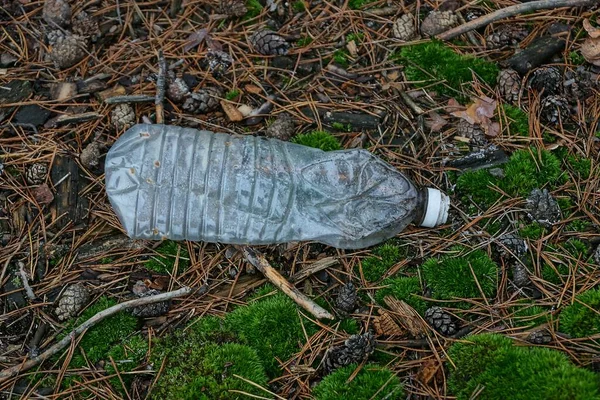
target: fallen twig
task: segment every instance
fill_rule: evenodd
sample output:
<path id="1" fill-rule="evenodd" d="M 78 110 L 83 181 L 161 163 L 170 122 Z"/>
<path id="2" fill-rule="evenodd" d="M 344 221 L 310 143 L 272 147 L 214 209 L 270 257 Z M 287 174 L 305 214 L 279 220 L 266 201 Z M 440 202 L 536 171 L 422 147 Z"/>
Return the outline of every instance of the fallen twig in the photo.
<path id="1" fill-rule="evenodd" d="M 23 286 L 28 297 L 32 301 L 36 299 L 36 297 L 29 283 L 27 275 L 24 269 L 24 263 L 20 261 L 17 262 L 17 263 L 19 267 L 19 275 L 20 275 Z"/>
<path id="2" fill-rule="evenodd" d="M 312 275 L 322 270 L 339 263 L 338 259 L 334 257 L 327 257 L 313 263 L 292 276 L 290 280 L 293 284 L 303 280 Z"/>
<path id="3" fill-rule="evenodd" d="M 164 124 L 164 105 L 163 105 L 165 94 L 166 79 L 166 75 L 167 67 L 165 58 L 162 50 L 158 50 L 158 64 L 159 68 L 156 85 L 157 85 L 157 90 L 155 99 L 156 115 L 156 124 Z"/>
<path id="4" fill-rule="evenodd" d="M 192 288 L 185 287 L 178 290 L 152 296 L 144 297 L 132 300 L 113 306 L 98 313 L 80 325 L 72 331 L 61 340 L 50 347 L 38 356 L 33 358 L 18 365 L 0 371 L 0 381 L 6 380 L 15 376 L 21 372 L 28 370 L 41 363 L 60 351 L 76 338 L 76 336 L 81 334 L 91 327 L 108 317 L 112 316 L 118 312 L 140 306 L 168 300 L 178 297 L 184 296 L 192 292 Z"/>
<path id="5" fill-rule="evenodd" d="M 449 40 L 467 32 L 483 27 L 498 20 L 529 12 L 546 9 L 551 9 L 563 7 L 579 7 L 593 4 L 598 0 L 539 0 L 526 3 L 523 3 L 501 9 L 483 16 L 437 35 L 437 38 L 443 40 Z"/>
<path id="6" fill-rule="evenodd" d="M 318 318 L 334 319 L 334 316 L 326 310 L 318 305 L 291 284 L 273 268 L 261 253 L 249 247 L 246 246 L 241 248 L 244 255 L 248 262 L 258 269 L 264 276 L 299 305 L 314 316 Z"/>
<path id="7" fill-rule="evenodd" d="M 157 101 L 155 97 L 147 95 L 124 95 L 122 96 L 115 96 L 107 98 L 103 101 L 107 104 L 133 103 L 137 103 Z"/>

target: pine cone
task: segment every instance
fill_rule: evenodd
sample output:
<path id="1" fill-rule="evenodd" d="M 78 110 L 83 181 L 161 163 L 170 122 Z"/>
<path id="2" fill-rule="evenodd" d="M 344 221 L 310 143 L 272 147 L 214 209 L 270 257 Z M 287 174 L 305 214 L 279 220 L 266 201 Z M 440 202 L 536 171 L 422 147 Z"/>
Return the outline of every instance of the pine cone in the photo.
<path id="1" fill-rule="evenodd" d="M 114 126 L 119 130 L 128 128 L 134 125 L 136 121 L 136 117 L 134 109 L 127 103 L 117 104 L 111 113 L 111 119 Z"/>
<path id="2" fill-rule="evenodd" d="M 294 133 L 295 126 L 294 121 L 291 116 L 287 113 L 280 113 L 272 124 L 267 127 L 266 132 L 267 137 L 275 138 L 280 140 L 287 141 L 291 138 Z"/>
<path id="3" fill-rule="evenodd" d="M 245 0 L 220 0 L 217 9 L 218 13 L 227 15 L 231 17 L 241 17 L 245 15 L 248 10 L 245 4 Z"/>
<path id="4" fill-rule="evenodd" d="M 404 14 L 394 22 L 393 27 L 393 36 L 398 39 L 405 41 L 412 39 L 416 34 L 415 21 L 413 15 L 409 14 Z"/>
<path id="5" fill-rule="evenodd" d="M 184 101 L 190 94 L 190 90 L 186 82 L 181 78 L 169 79 L 167 87 L 166 94 L 169 99 L 175 102 L 180 103 Z"/>
<path id="6" fill-rule="evenodd" d="M 519 75 L 515 70 L 510 69 L 500 70 L 500 72 L 498 75 L 498 89 L 501 96 L 506 100 L 513 103 L 518 103 L 519 98 L 521 89 L 521 79 Z"/>
<path id="7" fill-rule="evenodd" d="M 145 318 L 156 317 L 160 316 L 168 312 L 170 305 L 168 301 L 161 302 L 153 303 L 135 307 L 130 311 L 133 316 Z M 152 296 L 160 294 L 161 292 L 155 289 L 149 289 L 137 295 L 141 298 L 143 297 Z"/>
<path id="8" fill-rule="evenodd" d="M 591 72 L 586 70 L 583 66 L 579 66 L 575 71 L 568 70 L 565 74 L 565 79 L 564 84 L 565 94 L 567 98 L 573 101 L 579 100 L 584 101 L 594 93 L 594 88 L 596 84 L 592 76 Z"/>
<path id="9" fill-rule="evenodd" d="M 90 292 L 83 284 L 77 283 L 69 286 L 65 289 L 60 298 L 55 312 L 59 320 L 63 321 L 75 316 L 82 309 L 86 306 L 90 299 Z"/>
<path id="10" fill-rule="evenodd" d="M 41 163 L 34 163 L 26 170 L 25 177 L 27 182 L 31 185 L 39 185 L 45 182 L 48 171 L 48 165 Z"/>
<path id="11" fill-rule="evenodd" d="M 553 66 L 548 67 L 541 67 L 536 69 L 531 75 L 529 79 L 529 88 L 537 91 L 546 95 L 552 95 L 560 92 L 562 81 L 562 77 L 559 69 Z"/>
<path id="12" fill-rule="evenodd" d="M 545 123 L 557 125 L 562 122 L 563 123 L 569 118 L 570 114 L 570 108 L 569 103 L 563 96 L 557 95 L 552 95 L 543 99 L 541 104 L 540 117 Z"/>
<path id="13" fill-rule="evenodd" d="M 547 189 L 540 190 L 536 188 L 537 189 L 533 189 L 526 201 L 527 216 L 532 220 L 544 226 L 549 227 L 560 221 L 561 215 L 560 207 L 556 201 L 548 191 Z"/>
<path id="14" fill-rule="evenodd" d="M 288 51 L 288 44 L 283 37 L 267 29 L 262 29 L 251 35 L 250 40 L 251 45 L 259 54 L 268 55 L 286 55 Z"/>
<path id="15" fill-rule="evenodd" d="M 77 35 L 73 35 L 68 32 L 56 31 L 48 32 L 48 41 L 51 47 L 47 57 L 60 69 L 66 69 L 80 62 L 86 56 L 85 48 L 86 44 L 84 38 Z"/>
<path id="16" fill-rule="evenodd" d="M 185 101 L 182 107 L 185 111 L 192 113 L 205 113 L 216 109 L 219 105 L 219 98 L 223 95 L 220 89 L 213 87 L 205 87 L 207 88 L 200 89 L 190 94 Z"/>
<path id="17" fill-rule="evenodd" d="M 326 372 L 329 373 L 336 369 L 355 363 L 360 363 L 369 357 L 369 355 L 373 353 L 375 348 L 375 342 L 374 335 L 370 332 L 360 335 L 353 335 L 348 338 L 343 345 L 335 347 L 329 350 L 324 357 L 323 366 Z"/>
<path id="18" fill-rule="evenodd" d="M 87 168 L 92 169 L 97 169 L 100 164 L 101 150 L 104 146 L 97 141 L 92 141 L 94 142 L 89 143 L 81 153 L 79 159 L 80 157 L 81 164 Z"/>
<path id="19" fill-rule="evenodd" d="M 498 238 L 498 250 L 501 256 L 506 258 L 513 257 L 520 258 L 526 254 L 528 247 L 525 241 L 517 235 L 512 233 L 503 235 Z"/>
<path id="20" fill-rule="evenodd" d="M 354 310 L 357 303 L 358 298 L 356 289 L 352 283 L 350 282 L 341 287 L 338 293 L 338 296 L 336 300 L 336 307 L 340 310 L 346 313 L 350 313 Z"/>
<path id="21" fill-rule="evenodd" d="M 209 50 L 206 54 L 205 58 L 208 69 L 215 78 L 219 78 L 226 73 L 233 63 L 233 59 L 229 54 L 223 51 L 217 50 Z"/>
<path id="22" fill-rule="evenodd" d="M 513 282 L 518 288 L 523 288 L 529 286 L 531 282 L 527 268 L 523 264 L 519 263 L 512 264 Z"/>
<path id="23" fill-rule="evenodd" d="M 84 11 L 80 11 L 73 19 L 72 24 L 72 31 L 76 34 L 80 36 L 85 38 L 89 38 L 92 42 L 96 42 L 100 38 L 101 34 L 99 27 L 98 22 L 95 18 Z"/>
<path id="24" fill-rule="evenodd" d="M 527 339 L 530 342 L 534 344 L 541 344 L 539 345 L 551 343 L 550 342 L 552 341 L 552 337 L 550 333 L 547 329 L 542 329 L 530 333 L 530 334 Z"/>
<path id="25" fill-rule="evenodd" d="M 457 326 L 454 320 L 453 316 L 448 313 L 442 308 L 437 306 L 434 306 L 427 309 L 424 316 L 426 321 L 434 328 L 434 330 L 446 336 L 454 335 L 457 331 Z"/>
<path id="26" fill-rule="evenodd" d="M 434 36 L 447 30 L 455 26 L 458 22 L 457 16 L 451 11 L 437 11 L 433 10 L 435 11 L 431 11 L 423 21 L 421 25 L 421 33 L 426 36 Z"/>
<path id="27" fill-rule="evenodd" d="M 470 143 L 476 146 L 481 146 L 487 143 L 483 129 L 477 124 L 472 124 L 466 120 L 461 118 L 457 125 L 457 135 L 463 137 L 470 139 Z"/>
<path id="28" fill-rule="evenodd" d="M 488 49 L 496 49 L 501 48 L 507 46 L 514 46 L 518 44 L 527 37 L 529 33 L 527 29 L 521 26 L 517 25 L 502 25 L 486 38 L 486 45 Z"/>
<path id="29" fill-rule="evenodd" d="M 600 244 L 599 244 L 596 249 L 593 256 L 595 262 L 599 267 L 600 265 Z"/>
<path id="30" fill-rule="evenodd" d="M 55 29 L 57 25 L 61 27 L 65 27 L 69 24 L 71 17 L 71 8 L 67 1 L 63 0 L 45 0 L 42 15 L 43 19 L 50 25 L 51 29 Z"/>

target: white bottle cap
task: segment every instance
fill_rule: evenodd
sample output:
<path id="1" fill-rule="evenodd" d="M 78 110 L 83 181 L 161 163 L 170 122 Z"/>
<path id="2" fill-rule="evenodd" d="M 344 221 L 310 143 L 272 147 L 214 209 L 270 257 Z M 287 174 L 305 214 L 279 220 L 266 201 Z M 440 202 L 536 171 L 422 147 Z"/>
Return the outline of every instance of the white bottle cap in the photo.
<path id="1" fill-rule="evenodd" d="M 427 188 L 428 194 L 425 215 L 420 225 L 421 226 L 431 228 L 446 223 L 448 215 L 448 211 L 450 204 L 450 200 L 448 196 L 437 189 L 431 188 Z"/>

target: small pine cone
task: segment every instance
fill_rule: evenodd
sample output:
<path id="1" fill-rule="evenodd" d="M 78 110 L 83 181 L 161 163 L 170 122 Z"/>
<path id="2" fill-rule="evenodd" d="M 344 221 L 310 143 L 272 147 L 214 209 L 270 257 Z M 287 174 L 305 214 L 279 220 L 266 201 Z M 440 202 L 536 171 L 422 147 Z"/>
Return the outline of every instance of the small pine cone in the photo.
<path id="1" fill-rule="evenodd" d="M 133 316 L 145 318 L 157 317 L 163 315 L 169 311 L 170 304 L 167 300 L 162 302 L 152 303 L 132 308 L 131 313 Z M 150 289 L 138 294 L 138 297 L 142 298 L 143 297 L 151 296 L 160 294 L 161 292 L 155 289 Z"/>
<path id="2" fill-rule="evenodd" d="M 374 352 L 375 346 L 375 340 L 374 335 L 370 332 L 360 335 L 353 335 L 348 338 L 343 345 L 332 348 L 327 353 L 324 358 L 323 365 L 326 373 L 329 373 L 336 369 L 355 363 L 360 363 L 365 360 Z"/>
<path id="3" fill-rule="evenodd" d="M 529 79 L 529 88 L 537 91 L 546 95 L 553 95 L 560 92 L 562 81 L 562 77 L 559 69 L 553 66 L 548 67 L 541 67 L 536 69 L 531 75 Z"/>
<path id="4" fill-rule="evenodd" d="M 574 71 L 567 71 L 565 74 L 564 88 L 566 97 L 574 101 L 578 100 L 583 101 L 590 97 L 594 92 L 594 86 L 596 85 L 590 71 L 587 71 L 584 67 L 580 66 Z"/>
<path id="5" fill-rule="evenodd" d="M 520 258 L 525 255 L 528 249 L 527 243 L 521 238 L 517 235 L 512 233 L 503 235 L 498 238 L 498 250 L 501 256 L 505 258 L 513 257 Z"/>
<path id="6" fill-rule="evenodd" d="M 48 41 L 51 47 L 49 52 L 48 57 L 58 69 L 66 69 L 78 63 L 86 56 L 85 48 L 86 44 L 84 38 L 78 35 L 74 35 L 67 32 L 65 33 L 61 31 L 53 31 L 48 34 Z"/>
<path id="7" fill-rule="evenodd" d="M 41 163 L 34 163 L 26 170 L 25 177 L 27 182 L 31 185 L 39 185 L 45 182 L 48 171 L 48 165 Z"/>
<path id="8" fill-rule="evenodd" d="M 506 46 L 514 46 L 518 44 L 527 37 L 529 33 L 527 29 L 521 26 L 517 25 L 502 25 L 486 38 L 486 45 L 488 49 L 495 49 L 502 48 Z"/>
<path id="9" fill-rule="evenodd" d="M 101 34 L 98 23 L 97 19 L 89 15 L 86 11 L 81 11 L 73 18 L 72 25 L 72 31 L 76 34 L 80 36 L 85 38 L 89 38 L 92 42 L 96 42 L 100 38 Z"/>
<path id="10" fill-rule="evenodd" d="M 294 133 L 295 126 L 294 121 L 291 116 L 287 113 L 280 113 L 272 124 L 267 127 L 266 132 L 266 136 L 271 138 L 275 138 L 280 140 L 287 141 L 291 138 Z"/>
<path id="11" fill-rule="evenodd" d="M 205 113 L 216 109 L 219 105 L 219 98 L 223 95 L 220 89 L 213 87 L 206 87 L 191 93 L 190 95 L 185 101 L 182 107 L 186 111 L 192 113 Z"/>
<path id="12" fill-rule="evenodd" d="M 227 53 L 223 51 L 217 50 L 209 50 L 206 54 L 206 64 L 208 69 L 215 78 L 219 78 L 226 73 L 233 63 L 232 57 Z"/>
<path id="13" fill-rule="evenodd" d="M 548 191 L 547 189 L 540 190 L 536 188 L 532 190 L 529 196 L 526 200 L 527 215 L 531 220 L 544 226 L 549 227 L 560 221 L 561 215 L 560 207 L 556 201 Z"/>
<path id="14" fill-rule="evenodd" d="M 288 51 L 288 44 L 285 39 L 269 29 L 262 29 L 252 34 L 249 39 L 252 46 L 259 54 L 268 55 L 286 55 Z"/>
<path id="15" fill-rule="evenodd" d="M 548 330 L 546 329 L 542 329 L 530 333 L 530 334 L 527 339 L 530 343 L 542 345 L 543 344 L 548 344 L 553 341 L 552 340 L 552 336 Z"/>
<path id="16" fill-rule="evenodd" d="M 412 39 L 416 34 L 415 21 L 413 15 L 409 14 L 404 14 L 394 22 L 393 27 L 393 36 L 398 39 L 405 41 Z"/>
<path id="17" fill-rule="evenodd" d="M 354 310 L 357 303 L 358 298 L 356 289 L 352 283 L 347 283 L 339 289 L 338 295 L 336 301 L 336 307 L 340 310 L 346 313 L 350 313 Z"/>
<path id="18" fill-rule="evenodd" d="M 541 104 L 540 111 L 540 117 L 545 123 L 557 125 L 562 122 L 563 123 L 569 118 L 570 114 L 570 108 L 568 100 L 562 96 L 558 95 L 552 95 L 544 98 Z"/>
<path id="19" fill-rule="evenodd" d="M 515 70 L 509 69 L 505 69 L 500 71 L 498 75 L 498 89 L 501 96 L 506 100 L 513 103 L 517 103 L 519 99 L 521 88 L 521 79 L 519 75 Z"/>
<path id="20" fill-rule="evenodd" d="M 111 119 L 114 126 L 119 130 L 128 128 L 134 125 L 136 121 L 136 117 L 134 109 L 127 102 L 122 104 L 117 104 L 111 113 Z"/>
<path id="21" fill-rule="evenodd" d="M 43 19 L 50 25 L 51 29 L 55 29 L 57 25 L 61 27 L 64 27 L 68 25 L 70 21 L 72 12 L 70 6 L 66 0 L 46 0 L 44 3 L 42 15 Z"/>
<path id="22" fill-rule="evenodd" d="M 180 103 L 184 101 L 190 94 L 190 90 L 186 82 L 181 78 L 173 78 L 175 79 L 170 79 L 166 90 L 166 94 L 169 99 L 175 102 Z"/>
<path id="23" fill-rule="evenodd" d="M 90 292 L 84 285 L 77 283 L 69 286 L 65 289 L 60 298 L 55 312 L 59 320 L 64 321 L 76 315 L 82 309 L 86 306 L 90 299 Z"/>
<path id="24" fill-rule="evenodd" d="M 523 264 L 519 263 L 512 264 L 513 282 L 518 288 L 523 288 L 529 286 L 531 282 L 527 268 Z"/>
<path id="25" fill-rule="evenodd" d="M 217 9 L 218 13 L 227 15 L 231 17 L 241 17 L 245 15 L 248 10 L 244 0 L 220 0 Z"/>
<path id="26" fill-rule="evenodd" d="M 426 36 L 434 36 L 447 30 L 455 26 L 458 22 L 457 16 L 451 11 L 437 11 L 433 10 L 435 11 L 431 11 L 423 21 L 421 25 L 421 33 Z"/>
<path id="27" fill-rule="evenodd" d="M 434 328 L 434 330 L 443 335 L 448 336 L 455 334 L 457 331 L 457 326 L 454 320 L 453 316 L 448 313 L 442 308 L 437 306 L 434 306 L 427 309 L 424 316 L 426 321 Z"/>
<path id="28" fill-rule="evenodd" d="M 600 244 L 599 244 L 596 249 L 593 256 L 595 262 L 599 267 L 600 265 Z"/>
<path id="29" fill-rule="evenodd" d="M 470 139 L 470 143 L 476 146 L 480 146 L 486 144 L 485 134 L 483 130 L 478 124 L 472 124 L 466 120 L 461 118 L 457 125 L 457 135 L 463 137 Z"/>

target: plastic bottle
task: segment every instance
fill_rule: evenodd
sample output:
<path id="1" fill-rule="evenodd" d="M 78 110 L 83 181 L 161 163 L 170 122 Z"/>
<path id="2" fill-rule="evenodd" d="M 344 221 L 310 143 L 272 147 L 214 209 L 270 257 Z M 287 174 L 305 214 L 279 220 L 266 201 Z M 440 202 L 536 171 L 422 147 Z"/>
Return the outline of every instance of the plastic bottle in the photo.
<path id="1" fill-rule="evenodd" d="M 401 173 L 366 150 L 355 149 L 330 152 L 268 138 L 217 133 L 173 126 L 141 124 L 131 128 L 115 142 L 106 157 L 106 190 L 110 201 L 128 235 L 133 238 L 184 240 L 256 245 L 300 241 L 316 241 L 340 248 L 354 249 L 371 246 L 396 235 L 413 221 L 422 226 L 432 227 L 446 222 L 449 203 L 448 197 L 435 188 L 418 189 Z"/>

